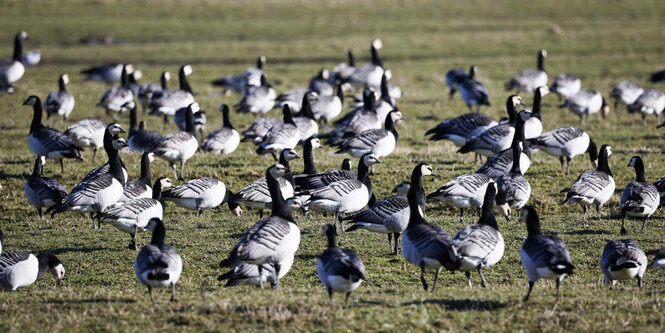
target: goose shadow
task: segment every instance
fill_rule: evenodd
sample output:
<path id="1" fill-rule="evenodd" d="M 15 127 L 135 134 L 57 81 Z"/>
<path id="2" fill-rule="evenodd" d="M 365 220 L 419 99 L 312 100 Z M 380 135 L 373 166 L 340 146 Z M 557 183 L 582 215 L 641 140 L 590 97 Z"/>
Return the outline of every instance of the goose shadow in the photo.
<path id="1" fill-rule="evenodd" d="M 400 305 L 405 306 L 431 304 L 442 305 L 446 307 L 446 310 L 458 311 L 481 310 L 498 310 L 509 306 L 511 304 L 494 301 L 478 300 L 468 299 L 432 299 L 428 300 L 405 302 Z"/>
<path id="2" fill-rule="evenodd" d="M 29 163 L 34 162 L 34 160 L 24 159 L 22 160 L 2 161 L 0 162 L 3 164 L 14 165 L 21 164 L 25 164 Z"/>
<path id="3" fill-rule="evenodd" d="M 123 303 L 127 304 L 132 303 L 136 303 L 136 300 L 127 298 L 119 298 L 115 299 L 107 298 L 90 298 L 86 299 L 75 299 L 71 300 L 51 299 L 46 300 L 45 303 L 50 304 L 83 304 L 104 303 Z"/>
<path id="4" fill-rule="evenodd" d="M 295 256 L 298 258 L 304 260 L 310 260 L 317 259 L 318 257 L 317 255 L 307 254 L 300 254 Z"/>
<path id="5" fill-rule="evenodd" d="M 96 247 L 94 248 L 60 248 L 52 250 L 50 251 L 56 255 L 59 254 L 71 252 L 88 253 L 99 251 L 109 250 L 107 248 L 101 247 Z"/>
<path id="6" fill-rule="evenodd" d="M 579 230 L 563 232 L 560 234 L 571 235 L 604 235 L 611 234 L 606 231 L 602 230 L 595 230 L 586 229 L 582 230 Z"/>

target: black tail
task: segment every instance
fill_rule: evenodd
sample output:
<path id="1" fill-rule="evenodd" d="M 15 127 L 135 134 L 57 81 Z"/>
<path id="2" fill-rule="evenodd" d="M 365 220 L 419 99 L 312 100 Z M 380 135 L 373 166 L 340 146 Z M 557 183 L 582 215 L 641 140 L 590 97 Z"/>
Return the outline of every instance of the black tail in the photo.
<path id="1" fill-rule="evenodd" d="M 211 85 L 216 86 L 225 86 L 227 85 L 227 81 L 226 78 L 221 78 L 211 81 Z"/>
<path id="2" fill-rule="evenodd" d="M 665 70 L 661 70 L 650 75 L 650 82 L 652 83 L 656 83 L 665 81 Z"/>
<path id="3" fill-rule="evenodd" d="M 153 280 L 163 281 L 169 279 L 169 274 L 164 272 L 152 272 L 147 274 L 148 279 Z"/>
<path id="4" fill-rule="evenodd" d="M 563 263 L 559 263 L 551 264 L 549 268 L 554 272 L 558 274 L 573 274 L 574 269 L 574 265 L 572 263 L 566 262 L 561 262 Z"/>
<path id="5" fill-rule="evenodd" d="M 619 265 L 615 265 L 610 268 L 611 271 L 619 271 L 625 269 L 635 268 L 639 266 L 634 262 L 626 262 L 624 263 Z"/>
<path id="6" fill-rule="evenodd" d="M 56 214 L 64 212 L 68 210 L 69 206 L 66 205 L 61 203 L 59 203 L 50 207 L 46 210 L 46 214 L 51 214 L 51 218 L 53 218 Z"/>

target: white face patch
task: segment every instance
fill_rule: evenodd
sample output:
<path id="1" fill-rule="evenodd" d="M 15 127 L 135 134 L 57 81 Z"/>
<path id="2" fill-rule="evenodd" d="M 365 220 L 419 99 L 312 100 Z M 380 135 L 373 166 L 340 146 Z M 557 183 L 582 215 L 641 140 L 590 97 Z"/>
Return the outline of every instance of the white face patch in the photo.
<path id="1" fill-rule="evenodd" d="M 139 70 L 135 70 L 133 73 L 134 79 L 137 80 L 141 79 L 142 77 L 142 72 Z"/>
<path id="2" fill-rule="evenodd" d="M 125 67 L 127 74 L 129 74 L 133 72 L 134 70 L 133 66 L 131 64 L 127 64 Z"/>
<path id="3" fill-rule="evenodd" d="M 62 76 L 64 84 L 68 84 L 69 82 L 69 78 L 67 74 L 65 74 Z"/>
<path id="4" fill-rule="evenodd" d="M 185 65 L 183 68 L 184 74 L 187 76 L 193 73 L 193 69 L 192 69 L 191 65 Z"/>
<path id="5" fill-rule="evenodd" d="M 115 124 L 109 127 L 109 133 L 113 135 L 120 133 L 124 130 L 120 125 L 116 124 Z"/>
<path id="6" fill-rule="evenodd" d="M 148 158 L 150 162 L 154 162 L 156 160 L 154 155 L 155 154 L 151 152 L 151 153 L 148 154 Z"/>
<path id="7" fill-rule="evenodd" d="M 518 96 L 514 96 L 512 99 L 512 103 L 515 105 L 519 105 L 524 103 L 523 102 L 522 98 Z"/>
<path id="8" fill-rule="evenodd" d="M 547 57 L 547 52 L 544 48 L 543 50 L 542 48 L 541 53 L 543 57 Z"/>
<path id="9" fill-rule="evenodd" d="M 511 210 L 508 204 L 506 203 L 507 204 L 498 205 L 498 209 L 501 215 L 505 217 L 506 217 L 510 216 Z"/>
<path id="10" fill-rule="evenodd" d="M 44 156 L 40 156 L 40 162 L 43 167 L 46 163 L 46 157 Z"/>
<path id="11" fill-rule="evenodd" d="M 381 39 L 376 39 L 372 41 L 372 45 L 376 50 L 377 48 L 377 50 L 382 48 L 382 43 Z"/>
<path id="12" fill-rule="evenodd" d="M 63 265 L 62 264 L 58 264 L 58 265 L 50 269 L 53 276 L 59 281 L 63 279 L 65 274 L 65 270 Z"/>
<path id="13" fill-rule="evenodd" d="M 611 147 L 609 146 L 607 146 L 607 155 L 608 157 L 612 154 L 611 149 Z"/>
<path id="14" fill-rule="evenodd" d="M 192 112 L 195 113 L 199 111 L 200 111 L 200 107 L 198 103 L 192 103 L 191 108 Z"/>
<path id="15" fill-rule="evenodd" d="M 541 97 L 546 95 L 550 93 L 550 91 L 548 87 L 546 86 L 542 86 L 538 88 L 541 95 Z"/>
<path id="16" fill-rule="evenodd" d="M 422 218 L 423 216 L 424 218 L 424 213 L 421 207 L 420 206 L 419 204 L 418 207 L 418 212 Z"/>
<path id="17" fill-rule="evenodd" d="M 34 96 L 30 96 L 26 101 L 25 104 L 27 105 L 34 106 L 36 103 L 36 98 Z"/>
<path id="18" fill-rule="evenodd" d="M 112 141 L 112 147 L 113 145 L 114 149 L 119 150 L 123 148 L 128 146 L 126 142 L 123 138 L 119 138 Z"/>
<path id="19" fill-rule="evenodd" d="M 392 78 L 392 74 L 391 70 L 385 70 L 384 73 L 386 77 L 386 80 L 390 80 Z"/>
<path id="20" fill-rule="evenodd" d="M 243 212 L 240 206 L 238 206 L 232 210 L 233 214 L 237 217 L 241 217 Z"/>
<path id="21" fill-rule="evenodd" d="M 165 79 L 168 81 L 172 78 L 171 77 L 169 72 L 166 72 L 163 74 Z"/>
<path id="22" fill-rule="evenodd" d="M 635 167 L 636 159 L 634 156 L 632 159 L 631 157 L 631 159 L 628 166 L 631 167 Z"/>
<path id="23" fill-rule="evenodd" d="M 168 188 L 170 188 L 172 186 L 172 182 L 171 181 L 169 178 L 165 178 L 160 181 L 160 184 L 163 189 Z"/>

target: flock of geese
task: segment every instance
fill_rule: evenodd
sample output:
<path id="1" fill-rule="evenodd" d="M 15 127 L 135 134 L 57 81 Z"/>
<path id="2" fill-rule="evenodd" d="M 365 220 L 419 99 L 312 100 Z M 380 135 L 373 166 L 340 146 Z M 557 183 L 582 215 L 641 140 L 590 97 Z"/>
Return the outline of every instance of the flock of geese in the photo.
<path id="1" fill-rule="evenodd" d="M 381 40 L 370 43 L 371 63 L 357 66 L 351 50 L 347 62 L 313 76 L 307 86 L 277 94 L 266 78 L 265 57 L 258 57 L 256 67 L 212 81 L 213 85 L 243 96 L 233 109 L 259 118 L 240 134 L 232 124 L 229 105 L 220 106 L 224 126 L 203 136 L 208 115 L 199 107 L 187 78 L 194 71 L 185 63 L 178 72 L 179 88 L 168 88 L 169 72 L 163 72 L 158 83 L 140 84 L 141 72 L 128 64 L 106 64 L 81 71 L 90 80 L 105 82 L 110 86 L 97 105 L 114 119 L 110 124 L 98 119 L 86 119 L 68 127 L 64 133 L 42 125 L 43 113 L 68 119 L 75 107 L 74 96 L 67 91 L 68 74 L 59 76 L 59 90 L 50 93 L 43 103 L 39 96 L 28 96 L 23 104 L 34 109 L 27 142 L 35 157 L 33 170 L 24 187 L 27 200 L 43 218 L 44 211 L 52 216 L 70 211 L 89 213 L 94 229 L 108 223 L 131 237 L 128 249 L 138 250 L 137 233 L 152 232 L 151 243 L 142 247 L 133 265 L 138 279 L 152 293 L 152 287 L 172 287 L 172 300 L 176 300 L 176 285 L 184 267 L 176 249 L 164 242 L 166 201 L 200 214 L 225 204 L 235 217 L 242 215 L 242 207 L 259 210 L 260 220 L 247 230 L 219 266 L 226 271 L 218 277 L 229 286 L 245 284 L 276 287 L 293 265 L 302 234 L 293 212 L 301 210 L 305 216 L 316 212 L 333 218 L 323 229 L 328 246 L 318 259 L 316 271 L 331 299 L 336 291 L 348 297 L 366 277 L 366 268 L 357 252 L 339 247 L 337 237 L 347 224 L 346 233 L 359 229 L 387 235 L 392 254 L 401 254 L 410 263 L 420 268 L 422 288 L 434 291 L 441 269 L 465 272 L 468 285 L 472 286 L 471 272 L 478 272 L 483 287 L 489 285 L 482 272 L 500 262 L 506 248 L 494 210 L 510 221 L 515 209 L 528 232 L 519 254 L 530 285 L 524 301 L 530 297 L 535 282 L 542 278 L 556 280 L 557 302 L 562 279 L 576 270 L 569 251 L 560 237 L 543 235 L 537 210 L 528 204 L 532 191 L 526 176 L 533 152 L 542 151 L 558 158 L 567 175 L 572 158 L 587 153 L 595 170 L 583 172 L 565 192 L 564 203 L 579 203 L 586 217 L 587 207 L 594 205 L 598 214 L 616 188 L 608 162 L 612 148 L 605 143 L 598 148 L 587 132 L 577 127 L 564 127 L 543 133 L 541 106 L 543 97 L 552 91 L 583 123 L 593 113 L 604 115 L 610 110 L 600 92 L 582 88 L 578 76 L 561 73 L 548 88 L 545 50 L 539 50 L 537 68 L 522 70 L 505 84 L 507 90 L 534 94 L 532 109 L 527 109 L 523 99 L 515 93 L 506 98 L 507 118 L 498 121 L 480 112 L 482 106 L 489 105 L 489 91 L 475 78 L 476 68 L 451 70 L 445 77 L 452 99 L 457 90 L 472 112 L 445 120 L 425 133 L 432 140 L 450 140 L 461 154 L 473 152 L 482 164 L 476 172 L 459 175 L 433 192 L 426 195 L 422 179 L 435 173 L 426 162 L 413 167 L 410 181 L 399 184 L 393 191 L 397 194 L 378 201 L 371 180 L 375 166 L 394 151 L 400 139 L 396 125 L 405 119 L 395 102 L 401 97 L 401 89 L 388 83 L 392 75 L 380 59 Z M 234 192 L 216 177 L 194 178 L 177 186 L 167 176 L 152 180 L 150 167 L 157 157 L 169 162 L 175 179 L 186 179 L 185 163 L 197 153 L 231 155 L 242 142 L 254 143 L 258 154 L 271 154 L 278 162 L 266 169 L 265 176 Z M 64 266 L 53 253 L 16 250 L 1 252 L 3 239 L 0 231 L 0 289 L 12 290 L 30 285 L 49 271 L 60 281 L 65 273 Z M 665 190 L 665 177 L 654 184 L 645 181 L 643 159 L 634 155 L 628 165 L 636 171 L 635 181 L 627 185 L 620 200 L 622 222 L 621 235 L 626 235 L 625 217 L 641 219 L 644 225 L 661 203 Z M 600 260 L 606 283 L 636 278 L 641 286 L 648 259 L 636 241 L 624 239 L 608 241 Z M 70 192 L 43 172 L 47 160 L 57 160 L 65 173 L 64 159 L 82 159 L 81 151 L 90 146 L 94 163 L 98 148 L 103 148 L 108 161 L 92 169 Z M 618 103 L 626 104 L 629 111 L 658 117 L 665 107 L 665 94 L 655 90 L 644 90 L 634 83 L 622 82 L 610 92 L 616 110 Z M 464 209 L 479 210 L 479 220 L 451 237 L 442 227 L 426 221 L 426 202 L 441 202 L 459 209 L 459 220 L 464 223 Z M 28 35 L 21 31 L 16 35 L 14 57 L 0 62 L 0 88 L 11 94 L 24 72 L 22 44 Z M 323 139 L 338 150 L 334 153 L 358 158 L 354 171 L 353 160 L 344 159 L 340 168 L 319 172 L 313 155 Z M 138 122 L 138 103 L 145 114 L 162 117 L 166 129 L 172 118 L 179 131 L 165 135 L 146 129 L 145 122 Z M 141 178 L 130 180 L 120 152 L 141 153 Z M 294 148 L 303 145 L 304 170 L 299 173 L 291 169 L 289 162 L 300 157 Z M 665 247 L 657 250 L 651 268 L 665 267 Z M 272 108 L 282 108 L 282 119 L 264 117 Z M 348 94 L 357 91 L 349 111 L 342 116 Z M 129 135 L 119 122 L 127 111 L 129 115 Z M 424 272 L 436 272 L 430 288 Z M 653 75 L 652 80 L 663 80 L 663 73 Z"/>

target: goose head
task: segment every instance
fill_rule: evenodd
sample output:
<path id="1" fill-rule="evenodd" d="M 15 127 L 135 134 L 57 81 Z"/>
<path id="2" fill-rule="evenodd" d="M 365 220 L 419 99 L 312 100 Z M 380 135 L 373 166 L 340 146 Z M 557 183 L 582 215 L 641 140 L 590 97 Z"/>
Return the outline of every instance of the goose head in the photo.
<path id="1" fill-rule="evenodd" d="M 164 71 L 161 76 L 165 81 L 170 81 L 171 77 L 170 73 L 168 71 Z"/>
<path id="2" fill-rule="evenodd" d="M 285 176 L 287 172 L 288 172 L 286 167 L 281 164 L 277 164 L 272 166 L 268 169 L 268 173 L 272 178 L 277 179 Z"/>
<path id="3" fill-rule="evenodd" d="M 381 39 L 374 39 L 371 43 L 371 47 L 377 50 L 381 49 L 383 45 Z"/>
<path id="4" fill-rule="evenodd" d="M 154 153 L 150 152 L 149 154 L 148 152 L 148 159 L 150 163 L 151 161 L 151 163 L 155 161 L 156 159 Z"/>
<path id="5" fill-rule="evenodd" d="M 23 105 L 34 106 L 40 102 L 39 98 L 37 96 L 33 95 L 30 95 L 23 103 Z"/>
<path id="6" fill-rule="evenodd" d="M 128 101 L 124 103 L 121 107 L 123 110 L 128 111 L 134 109 L 136 107 L 136 103 L 132 100 L 133 101 Z"/>
<path id="7" fill-rule="evenodd" d="M 297 196 L 296 197 L 292 197 L 287 199 L 286 202 L 291 211 L 296 211 L 303 208 L 303 202 L 301 197 Z"/>
<path id="8" fill-rule="evenodd" d="M 501 215 L 505 217 L 507 221 L 511 221 L 510 217 L 512 212 L 510 207 L 506 200 L 506 194 L 504 190 L 500 189 L 496 183 L 497 182 L 493 182 L 495 190 L 496 195 L 495 198 L 495 202 L 498 210 Z"/>
<path id="9" fill-rule="evenodd" d="M 310 139 L 309 140 L 312 147 L 312 149 L 320 148 L 324 147 L 321 144 L 320 139 L 315 137 Z"/>
<path id="10" fill-rule="evenodd" d="M 282 151 L 282 155 L 286 161 L 289 161 L 300 158 L 300 156 L 292 149 L 286 149 Z"/>
<path id="11" fill-rule="evenodd" d="M 61 74 L 61 79 L 64 85 L 68 84 L 70 81 L 69 76 L 67 74 L 63 74 L 62 76 Z"/>
<path id="12" fill-rule="evenodd" d="M 550 89 L 546 86 L 541 86 L 537 88 L 537 93 L 539 93 L 541 97 L 543 97 L 548 94 L 550 93 Z"/>
<path id="13" fill-rule="evenodd" d="M 128 147 L 128 145 L 124 138 L 117 138 L 112 141 L 112 145 L 115 150 L 120 150 L 126 147 Z"/>
<path id="14" fill-rule="evenodd" d="M 113 136 L 114 136 L 120 133 L 125 133 L 125 131 L 120 125 L 116 123 L 112 123 L 107 126 L 107 132 Z"/>
<path id="15" fill-rule="evenodd" d="M 420 171 L 422 176 L 434 176 L 433 168 L 429 164 L 423 163 L 421 164 L 420 165 Z M 410 183 L 409 186 L 410 188 Z"/>
<path id="16" fill-rule="evenodd" d="M 172 181 L 167 177 L 163 177 L 159 179 L 158 180 L 158 181 L 162 189 L 164 189 L 171 188 L 173 185 Z"/>
<path id="17" fill-rule="evenodd" d="M 628 167 L 630 167 L 635 168 L 637 164 L 642 163 L 641 157 L 637 156 L 633 156 L 629 162 L 627 166 Z"/>
<path id="18" fill-rule="evenodd" d="M 523 105 L 521 106 L 526 106 L 526 104 L 523 100 L 519 95 L 515 95 L 511 96 L 511 101 L 514 106 Z"/>
<path id="19" fill-rule="evenodd" d="M 531 118 L 532 118 L 533 114 L 531 110 L 528 110 L 526 109 L 519 112 L 519 114 L 520 118 L 524 121 L 526 121 Z"/>
<path id="20" fill-rule="evenodd" d="M 373 165 L 382 163 L 376 156 L 376 155 L 369 153 L 371 154 L 366 154 L 362 156 L 362 160 L 364 165 L 368 167 L 372 166 Z"/>
<path id="21" fill-rule="evenodd" d="M 54 276 L 58 283 L 60 283 L 64 277 L 65 273 L 65 269 L 61 261 L 52 253 L 48 251 L 42 251 L 36 256 L 40 264 L 45 263 L 52 275 Z"/>
<path id="22" fill-rule="evenodd" d="M 192 66 L 188 64 L 184 65 L 183 65 L 180 70 L 185 76 L 188 76 L 192 74 L 193 72 Z"/>
<path id="23" fill-rule="evenodd" d="M 19 40 L 24 40 L 28 39 L 28 36 L 27 32 L 23 31 L 19 31 L 16 35 L 15 38 Z"/>

